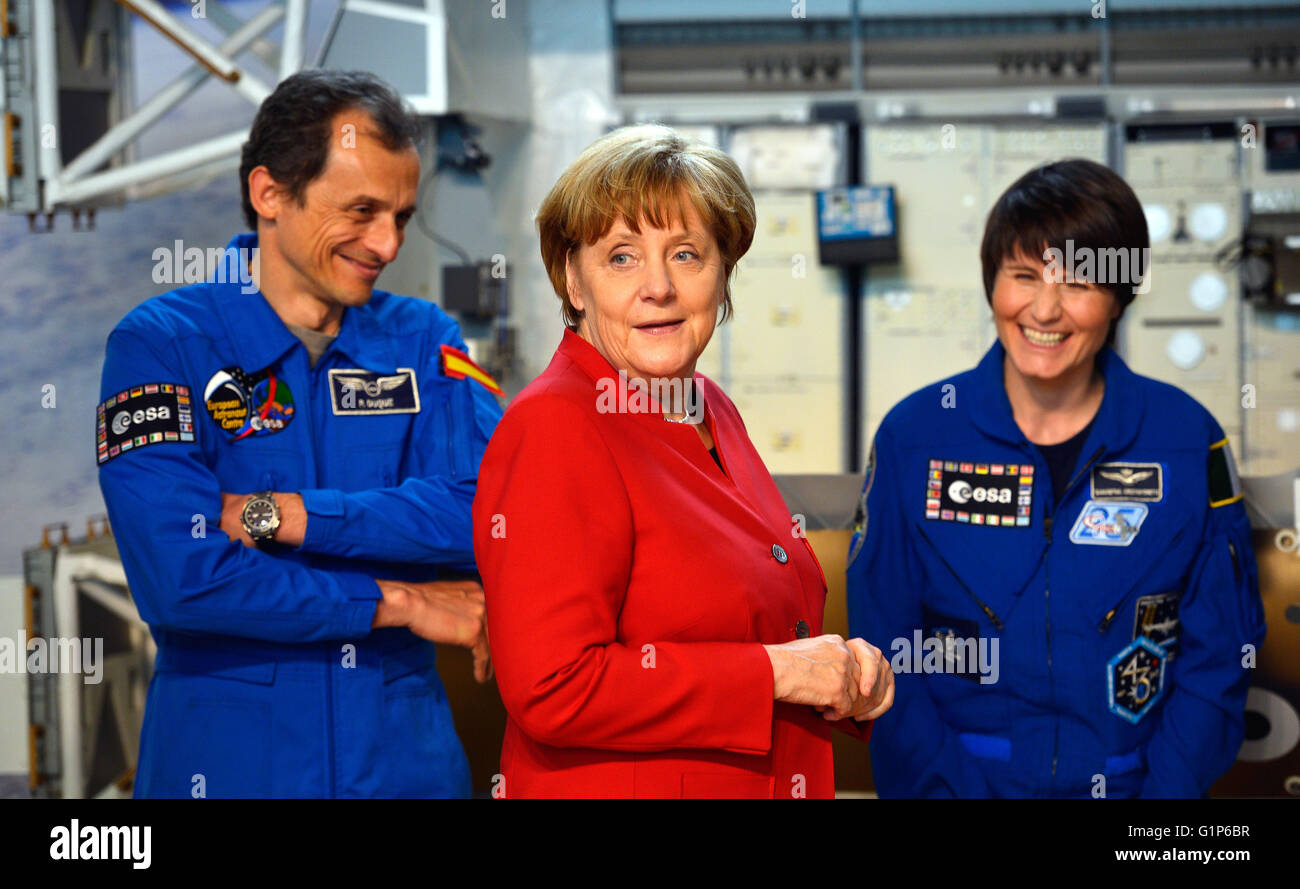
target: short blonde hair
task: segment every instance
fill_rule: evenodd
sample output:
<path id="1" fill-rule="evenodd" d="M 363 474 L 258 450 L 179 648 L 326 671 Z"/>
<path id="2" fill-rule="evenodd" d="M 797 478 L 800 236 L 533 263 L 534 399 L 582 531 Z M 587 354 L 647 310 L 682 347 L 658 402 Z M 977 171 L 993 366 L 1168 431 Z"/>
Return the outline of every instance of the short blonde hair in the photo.
<path id="1" fill-rule="evenodd" d="M 636 233 L 642 218 L 660 229 L 681 213 L 684 195 L 718 243 L 724 263 L 723 322 L 732 313 L 730 275 L 752 243 L 756 223 L 753 197 L 736 162 L 724 152 L 662 125 L 650 124 L 619 128 L 589 145 L 559 178 L 542 203 L 537 216 L 542 257 L 555 292 L 563 303 L 562 312 L 567 327 L 576 328 L 583 314 L 572 305 L 568 295 L 565 264 L 569 255 L 583 244 L 592 245 L 610 230 L 618 216 Z"/>

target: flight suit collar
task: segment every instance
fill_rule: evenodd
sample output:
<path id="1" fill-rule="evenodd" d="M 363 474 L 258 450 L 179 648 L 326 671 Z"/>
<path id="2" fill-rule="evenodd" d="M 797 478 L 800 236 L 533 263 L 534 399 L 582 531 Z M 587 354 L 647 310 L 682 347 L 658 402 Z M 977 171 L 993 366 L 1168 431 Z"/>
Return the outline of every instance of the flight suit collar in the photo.
<path id="1" fill-rule="evenodd" d="M 273 364 L 300 341 L 287 327 L 260 291 L 245 292 L 239 281 L 251 280 L 247 270 L 247 260 L 258 242 L 256 233 L 243 233 L 232 238 L 226 249 L 238 251 L 240 273 L 238 281 L 211 284 L 219 290 L 215 303 L 241 367 L 250 371 L 260 370 Z M 388 338 L 384 336 L 375 319 L 373 309 L 368 306 L 345 308 L 339 334 L 330 351 L 338 350 L 359 366 L 374 372 L 391 372 L 396 369 L 396 362 Z"/>
<path id="2" fill-rule="evenodd" d="M 1096 358 L 1105 380 L 1105 394 L 1082 451 L 1085 460 L 1104 445 L 1105 453 L 1118 453 L 1131 445 L 1141 427 L 1144 406 L 1137 377 L 1110 346 L 1104 346 Z M 975 369 L 976 386 L 973 422 L 987 435 L 1019 447 L 1027 445 L 1028 441 L 1016 423 L 1005 387 L 1003 369 L 1006 354 L 1001 342 L 996 340 Z"/>

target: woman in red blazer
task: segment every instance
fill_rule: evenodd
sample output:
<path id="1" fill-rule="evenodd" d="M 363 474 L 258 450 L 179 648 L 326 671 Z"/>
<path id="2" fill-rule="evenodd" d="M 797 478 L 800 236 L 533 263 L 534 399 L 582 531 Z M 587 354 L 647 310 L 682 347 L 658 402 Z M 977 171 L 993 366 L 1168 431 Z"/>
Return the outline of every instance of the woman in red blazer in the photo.
<path id="1" fill-rule="evenodd" d="M 754 204 L 738 168 L 725 154 L 658 125 L 619 129 L 590 146 L 558 181 L 538 213 L 543 255 L 568 326 L 550 366 L 513 401 L 492 438 L 481 465 L 474 508 L 474 546 L 486 596 L 490 644 L 501 694 L 508 713 L 499 796 L 824 797 L 833 795 L 832 721 L 865 739 L 872 720 L 892 704 L 893 676 L 880 652 L 862 640 L 821 634 L 826 585 L 819 564 L 751 442 L 733 404 L 715 384 L 693 371 L 719 317 L 730 313 L 728 277 L 754 236 Z"/>

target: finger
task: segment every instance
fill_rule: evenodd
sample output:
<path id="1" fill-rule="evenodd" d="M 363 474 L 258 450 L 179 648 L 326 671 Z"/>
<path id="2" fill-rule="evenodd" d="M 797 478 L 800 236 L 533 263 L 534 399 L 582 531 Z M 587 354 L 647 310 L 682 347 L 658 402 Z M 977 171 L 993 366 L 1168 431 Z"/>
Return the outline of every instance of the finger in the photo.
<path id="1" fill-rule="evenodd" d="M 857 660 L 859 671 L 858 677 L 860 693 L 863 697 L 868 697 L 876 683 L 877 669 L 871 669 L 875 666 L 878 650 L 861 638 L 850 639 L 848 645 Z"/>
<path id="2" fill-rule="evenodd" d="M 870 711 L 860 718 L 864 720 L 872 720 L 877 718 L 889 710 L 892 706 L 895 695 L 895 687 L 892 681 L 891 681 L 881 704 Z"/>
<path id="3" fill-rule="evenodd" d="M 896 686 L 894 680 L 892 671 L 881 680 L 880 687 L 881 694 L 878 701 L 872 702 L 864 718 L 874 719 L 886 712 L 892 705 L 894 698 Z"/>

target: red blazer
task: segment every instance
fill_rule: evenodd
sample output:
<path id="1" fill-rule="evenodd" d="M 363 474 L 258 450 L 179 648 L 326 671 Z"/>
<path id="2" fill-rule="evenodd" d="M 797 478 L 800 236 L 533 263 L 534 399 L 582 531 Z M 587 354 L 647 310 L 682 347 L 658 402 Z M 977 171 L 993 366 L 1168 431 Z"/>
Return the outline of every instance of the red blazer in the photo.
<path id="1" fill-rule="evenodd" d="M 490 442 L 480 468 L 473 520 L 475 553 L 485 589 L 492 656 L 508 719 L 501 764 L 505 796 L 730 797 L 829 797 L 834 789 L 830 724 L 809 706 L 774 703 L 771 662 L 761 645 L 797 639 L 804 622 L 810 635 L 821 634 L 826 585 L 820 566 L 749 439 L 732 402 L 707 377 L 695 376 L 704 393 L 708 425 L 727 473 L 719 469 L 691 425 L 665 422 L 659 414 L 598 412 L 597 379 L 617 379 L 612 367 L 589 343 L 567 330 L 550 366 L 511 403 Z M 843 726 L 865 740 L 871 725 L 848 722 Z"/>

